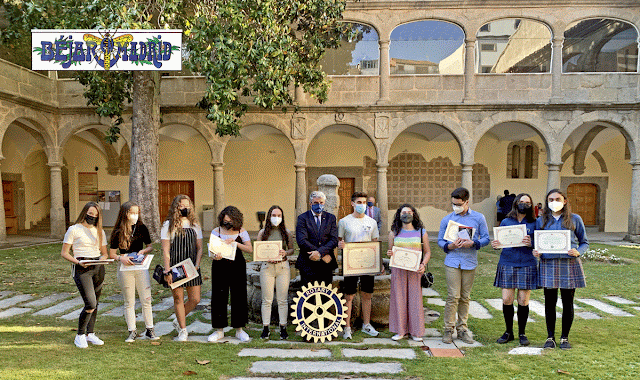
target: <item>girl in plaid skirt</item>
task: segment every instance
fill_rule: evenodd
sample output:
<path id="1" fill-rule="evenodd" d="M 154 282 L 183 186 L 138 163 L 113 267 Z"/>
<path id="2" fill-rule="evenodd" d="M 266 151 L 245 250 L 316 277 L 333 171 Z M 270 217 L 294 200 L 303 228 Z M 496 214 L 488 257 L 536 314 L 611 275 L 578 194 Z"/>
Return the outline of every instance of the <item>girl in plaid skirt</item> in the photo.
<path id="1" fill-rule="evenodd" d="M 547 327 L 548 337 L 543 348 L 556 348 L 555 333 L 557 293 L 559 288 L 563 305 L 562 324 L 562 331 L 559 345 L 561 349 L 571 349 L 568 338 L 574 316 L 573 302 L 576 288 L 581 288 L 586 286 L 583 268 L 579 256 L 587 251 L 589 245 L 583 221 L 579 215 L 571 213 L 569 205 L 565 194 L 558 189 L 549 190 L 546 198 L 543 213 L 536 221 L 536 229 L 553 230 L 571 230 L 571 248 L 564 257 L 558 257 L 558 255 L 548 256 L 535 250 L 532 252 L 535 256 L 540 258 L 538 285 L 544 288 L 545 304 L 545 318 Z"/>
<path id="2" fill-rule="evenodd" d="M 518 289 L 518 306 L 517 313 L 518 317 L 519 341 L 521 345 L 528 346 L 530 343 L 525 334 L 526 325 L 529 313 L 529 301 L 531 289 L 538 289 L 538 278 L 537 261 L 532 252 L 532 238 L 536 223 L 533 213 L 533 202 L 530 195 L 523 193 L 517 195 L 512 205 L 511 210 L 499 226 L 510 226 L 524 224 L 527 232 L 522 241 L 524 246 L 506 248 L 502 249 L 495 277 L 494 286 L 502 288 L 503 311 L 506 327 L 505 333 L 497 341 L 500 345 L 514 340 L 513 328 L 514 310 L 513 303 L 516 289 Z M 495 250 L 501 248 L 500 242 L 497 238 L 490 243 Z"/>

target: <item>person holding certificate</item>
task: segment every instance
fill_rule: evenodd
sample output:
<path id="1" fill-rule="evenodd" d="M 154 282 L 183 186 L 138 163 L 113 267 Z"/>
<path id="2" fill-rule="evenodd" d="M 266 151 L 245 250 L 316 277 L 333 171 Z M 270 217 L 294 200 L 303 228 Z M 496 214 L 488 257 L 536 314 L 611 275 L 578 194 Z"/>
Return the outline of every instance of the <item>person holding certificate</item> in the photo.
<path id="1" fill-rule="evenodd" d="M 187 195 L 180 194 L 174 197 L 161 231 L 161 242 L 164 262 L 165 278 L 168 284 L 174 282 L 170 267 L 175 265 L 187 259 L 191 260 L 199 274 L 202 255 L 203 243 L 202 231 L 197 219 L 192 201 Z M 198 275 L 197 277 L 183 284 L 172 289 L 173 300 L 176 318 L 173 322 L 174 327 L 178 332 L 177 341 L 187 341 L 188 335 L 186 327 L 186 315 L 195 309 L 201 298 L 201 292 L 202 276 Z M 185 287 L 188 295 L 188 301 L 184 303 L 184 291 Z"/>
<path id="2" fill-rule="evenodd" d="M 243 215 L 237 207 L 227 206 L 220 213 L 218 217 L 219 226 L 212 230 L 211 235 L 221 238 L 228 244 L 236 242 L 237 246 L 234 259 L 224 259 L 220 253 L 214 253 L 211 270 L 212 275 L 211 316 L 212 327 L 216 330 L 208 338 L 208 342 L 216 342 L 224 337 L 223 329 L 228 326 L 227 309 L 229 295 L 231 300 L 231 326 L 236 329 L 236 337 L 242 342 L 250 342 L 250 337 L 243 329 L 248 320 L 246 273 L 246 263 L 242 252 L 252 253 L 253 250 L 248 232 L 243 227 Z"/>
<path id="3" fill-rule="evenodd" d="M 507 331 L 498 339 L 496 343 L 503 344 L 514 340 L 513 328 L 514 310 L 513 303 L 516 289 L 518 289 L 517 295 L 518 305 L 517 314 L 518 320 L 519 344 L 527 347 L 530 343 L 526 336 L 525 332 L 529 311 L 529 301 L 531 289 L 537 289 L 538 280 L 537 261 L 532 252 L 532 238 L 535 228 L 536 220 L 534 216 L 533 203 L 531 196 L 525 192 L 517 195 L 510 211 L 499 225 L 503 227 L 515 226 L 526 229 L 494 229 L 494 239 L 491 244 L 494 249 L 502 248 L 494 282 L 494 286 L 502 289 L 503 313 Z M 502 235 L 504 241 L 499 241 Z"/>
<path id="4" fill-rule="evenodd" d="M 140 207 L 129 200 L 121 206 L 115 226 L 110 238 L 110 257 L 120 262 L 119 267 L 136 265 L 131 259 L 131 254 L 144 257 L 153 250 L 152 242 L 147 228 L 140 219 Z M 154 325 L 152 311 L 152 301 L 150 277 L 148 270 L 136 270 L 126 271 L 118 270 L 117 274 L 124 300 L 124 315 L 129 334 L 125 342 L 133 342 L 137 338 L 135 304 L 135 294 L 137 289 L 140 299 L 146 330 L 142 337 L 154 340 L 160 339 L 154 334 Z M 119 248 L 120 255 L 116 255 Z"/>
<path id="5" fill-rule="evenodd" d="M 367 201 L 367 194 L 363 192 L 356 192 L 352 194 L 351 203 L 354 209 L 353 213 L 346 216 L 339 221 L 338 226 L 339 249 L 344 249 L 345 243 L 377 241 L 379 237 L 378 225 L 376 221 L 365 214 Z M 363 322 L 362 331 L 374 337 L 379 334 L 370 323 L 371 305 L 374 287 L 374 275 L 362 275 L 360 276 L 345 276 L 343 286 L 343 290 L 346 296 L 347 317 L 343 335 L 343 339 L 352 339 L 351 328 L 351 324 L 352 302 L 357 290 L 358 282 L 360 282 L 360 287 L 362 299 L 362 316 Z"/>
<path id="6" fill-rule="evenodd" d="M 545 308 L 545 315 L 548 337 L 543 347 L 551 349 L 556 347 L 555 333 L 556 315 L 556 306 L 559 288 L 563 305 L 562 320 L 562 329 L 559 347 L 566 350 L 571 348 L 568 338 L 574 316 L 574 309 L 573 304 L 576 288 L 581 288 L 586 286 L 583 268 L 579 256 L 587 251 L 589 245 L 584 224 L 580 216 L 571 212 L 566 196 L 560 189 L 552 189 L 547 194 L 542 215 L 536 220 L 536 230 L 570 230 L 570 248 L 562 255 L 555 254 L 549 255 L 534 249 L 533 253 L 536 257 L 540 257 L 538 285 L 544 288 Z M 540 244 L 541 236 L 536 239 L 536 245 Z"/>
<path id="7" fill-rule="evenodd" d="M 88 348 L 88 342 L 98 346 L 105 343 L 95 335 L 94 330 L 96 320 L 98 304 L 105 275 L 104 265 L 88 265 L 86 261 L 102 259 L 107 259 L 107 239 L 102 227 L 102 215 L 100 206 L 95 202 L 88 202 L 83 208 L 78 217 L 75 224 L 69 227 L 64 237 L 61 253 L 62 257 L 74 264 L 73 275 L 74 281 L 84 302 L 84 306 L 79 317 L 77 333 L 74 342 L 78 348 Z M 73 256 L 68 252 L 73 249 Z"/>
<path id="8" fill-rule="evenodd" d="M 389 331 L 396 333 L 392 339 L 397 341 L 403 338 L 406 334 L 410 334 L 414 341 L 421 341 L 425 331 L 421 277 L 430 258 L 431 254 L 428 235 L 415 208 L 408 204 L 403 204 L 396 211 L 389 235 L 389 248 L 387 255 L 393 256 L 393 247 L 401 247 L 418 251 L 421 261 L 417 272 L 407 270 L 395 267 L 391 269 L 391 283 L 389 321 Z"/>
<path id="9" fill-rule="evenodd" d="M 259 231 L 257 238 L 260 241 L 281 241 L 283 249 L 279 250 L 280 257 L 276 260 L 267 261 L 263 262 L 260 272 L 260 278 L 262 294 L 262 301 L 261 310 L 263 325 L 262 339 L 268 339 L 270 334 L 269 327 L 271 319 L 271 312 L 275 287 L 277 301 L 280 327 L 280 339 L 288 339 L 288 334 L 286 329 L 288 314 L 288 293 L 290 278 L 290 270 L 287 256 L 294 252 L 294 247 L 291 233 L 286 228 L 283 216 L 283 209 L 279 206 L 273 205 L 266 214 L 265 228 Z"/>
<path id="10" fill-rule="evenodd" d="M 467 324 L 470 300 L 470 295 L 475 275 L 475 271 L 478 264 L 477 252 L 481 247 L 489 244 L 490 240 L 488 233 L 488 229 L 484 215 L 469 208 L 469 191 L 465 188 L 461 187 L 454 190 L 451 194 L 453 212 L 443 218 L 441 222 L 438 237 L 438 244 L 444 251 L 446 256 L 444 261 L 448 295 L 445 306 L 444 315 L 444 332 L 442 341 L 448 344 L 452 343 L 454 329 L 457 329 L 457 335 L 463 342 L 471 344 L 473 340 Z M 455 225 L 455 238 L 451 237 L 449 225 Z M 446 234 L 450 240 L 445 239 Z M 458 317 L 456 323 L 456 313 Z"/>

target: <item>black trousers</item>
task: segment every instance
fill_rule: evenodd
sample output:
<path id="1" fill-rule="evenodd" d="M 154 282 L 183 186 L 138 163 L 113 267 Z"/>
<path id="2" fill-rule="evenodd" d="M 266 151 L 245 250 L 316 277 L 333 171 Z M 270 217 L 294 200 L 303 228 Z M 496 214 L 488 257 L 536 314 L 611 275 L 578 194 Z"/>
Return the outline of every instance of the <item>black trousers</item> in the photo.
<path id="1" fill-rule="evenodd" d="M 213 329 L 220 329 L 228 326 L 227 307 L 230 295 L 231 313 L 231 327 L 236 328 L 244 327 L 248 321 L 247 287 L 246 276 L 246 264 L 242 255 L 237 253 L 236 259 L 232 261 L 227 259 L 213 260 L 211 272 L 212 283 L 211 306 L 211 321 Z"/>
<path id="2" fill-rule="evenodd" d="M 104 265 L 97 265 L 84 268 L 79 265 L 75 266 L 74 280 L 84 303 L 84 307 L 80 314 L 77 333 L 79 335 L 93 333 L 96 319 L 99 300 L 105 275 L 105 270 Z M 90 314 L 86 310 L 94 310 Z"/>

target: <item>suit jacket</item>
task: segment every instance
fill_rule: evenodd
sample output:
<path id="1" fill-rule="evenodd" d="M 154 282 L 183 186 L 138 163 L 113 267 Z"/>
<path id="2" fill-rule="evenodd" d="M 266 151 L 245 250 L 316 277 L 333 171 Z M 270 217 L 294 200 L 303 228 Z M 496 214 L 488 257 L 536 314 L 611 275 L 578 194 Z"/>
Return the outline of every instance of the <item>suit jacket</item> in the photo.
<path id="1" fill-rule="evenodd" d="M 334 253 L 334 249 L 338 246 L 338 231 L 336 221 L 336 217 L 332 214 L 323 211 L 321 214 L 321 227 L 319 232 L 313 212 L 308 211 L 298 216 L 296 228 L 296 241 L 299 247 L 299 254 L 296 263 L 296 267 L 302 272 L 312 272 L 318 270 L 333 270 L 338 267 Z M 315 250 L 319 251 L 321 256 L 330 255 L 332 259 L 329 264 L 320 261 L 316 262 L 309 259 L 309 252 Z"/>
<path id="2" fill-rule="evenodd" d="M 381 217 L 381 213 L 379 208 L 375 206 L 373 206 L 373 214 L 372 218 L 376 221 L 379 231 L 381 228 L 381 224 L 382 222 Z M 368 215 L 368 205 L 367 208 L 365 212 L 366 215 Z"/>

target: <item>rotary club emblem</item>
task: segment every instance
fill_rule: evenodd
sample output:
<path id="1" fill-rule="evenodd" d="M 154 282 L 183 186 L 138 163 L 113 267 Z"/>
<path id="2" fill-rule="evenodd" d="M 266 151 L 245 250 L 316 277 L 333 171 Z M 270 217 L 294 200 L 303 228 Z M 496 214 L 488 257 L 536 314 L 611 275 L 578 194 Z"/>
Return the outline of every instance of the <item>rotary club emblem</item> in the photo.
<path id="1" fill-rule="evenodd" d="M 293 323 L 297 324 L 296 331 L 300 331 L 303 338 L 310 341 L 313 339 L 315 343 L 319 342 L 330 341 L 333 337 L 337 337 L 339 332 L 343 330 L 343 325 L 346 325 L 346 318 L 347 316 L 345 306 L 346 301 L 342 298 L 342 294 L 337 292 L 330 284 L 326 286 L 323 281 L 319 285 L 317 281 L 313 284 L 309 283 L 307 286 L 303 286 L 301 291 L 298 291 L 292 307 L 293 311 L 290 315 L 294 318 Z"/>

